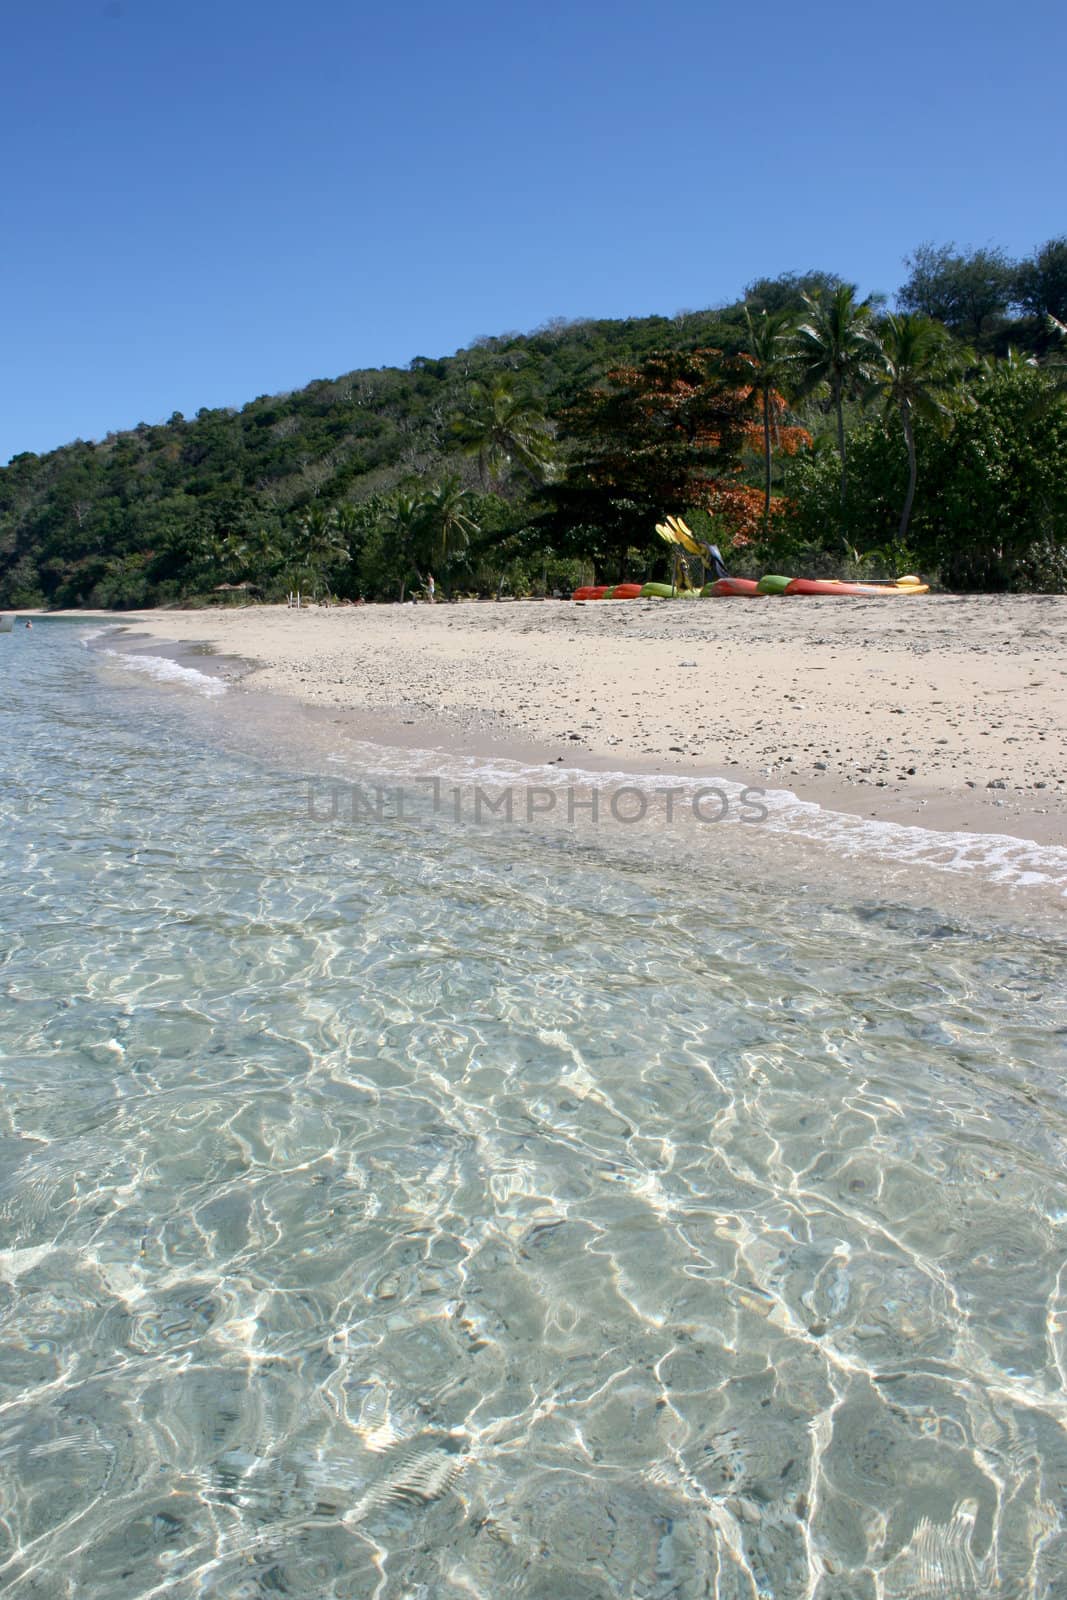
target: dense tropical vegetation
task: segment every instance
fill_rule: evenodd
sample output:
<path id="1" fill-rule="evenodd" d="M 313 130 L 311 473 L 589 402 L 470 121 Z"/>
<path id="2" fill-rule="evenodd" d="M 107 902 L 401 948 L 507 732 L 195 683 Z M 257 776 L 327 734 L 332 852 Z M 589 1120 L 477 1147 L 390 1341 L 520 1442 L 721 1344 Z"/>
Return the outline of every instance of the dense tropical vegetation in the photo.
<path id="1" fill-rule="evenodd" d="M 124 606 L 280 598 L 293 589 L 320 596 L 404 599 L 434 576 L 440 593 L 562 592 L 594 576 L 664 576 L 669 559 L 654 523 L 673 513 L 721 545 L 734 571 L 885 572 L 915 568 L 953 588 L 1067 590 L 1067 236 L 1014 263 L 998 251 L 923 245 L 912 254 L 895 310 L 826 272 L 757 280 L 736 305 L 675 316 L 553 324 L 532 334 L 486 338 L 446 359 L 415 358 L 407 369 L 358 371 L 233 409 L 208 410 L 14 459 L 0 473 L 0 605 Z"/>

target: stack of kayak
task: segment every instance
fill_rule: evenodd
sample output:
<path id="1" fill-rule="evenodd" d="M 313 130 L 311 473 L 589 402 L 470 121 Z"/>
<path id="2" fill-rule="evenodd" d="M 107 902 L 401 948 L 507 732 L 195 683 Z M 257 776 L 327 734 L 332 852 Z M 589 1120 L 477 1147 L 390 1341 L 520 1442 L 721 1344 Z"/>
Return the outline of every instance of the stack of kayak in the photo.
<path id="1" fill-rule="evenodd" d="M 581 587 L 572 592 L 574 601 L 647 598 L 760 597 L 770 595 L 787 595 L 876 598 L 926 594 L 929 588 L 917 576 L 906 576 L 892 581 L 858 582 L 836 579 L 809 579 L 769 574 L 757 581 L 729 576 L 719 549 L 694 533 L 680 516 L 667 516 L 664 522 L 656 524 L 656 533 L 672 548 L 673 583 L 628 583 Z M 714 574 L 714 578 L 701 588 L 693 587 L 690 581 L 690 564 L 687 557 L 696 557 L 702 568 L 702 577 Z"/>
<path id="2" fill-rule="evenodd" d="M 573 592 L 572 600 L 631 599 L 646 597 L 654 593 L 658 596 L 661 589 L 668 598 L 671 593 L 670 586 L 661 584 L 639 584 L 630 582 L 612 586 L 608 585 L 580 587 Z"/>
<path id="3" fill-rule="evenodd" d="M 792 578 L 780 575 L 767 575 L 757 581 L 743 578 L 721 577 L 699 589 L 681 589 L 665 583 L 627 583 L 580 587 L 573 592 L 572 599 L 578 601 L 648 598 L 764 597 L 769 595 L 851 597 L 874 598 L 921 595 L 929 592 L 929 587 L 916 576 L 908 576 L 885 582 L 854 582 L 845 580 Z"/>
<path id="4" fill-rule="evenodd" d="M 572 600 L 619 599 L 631 599 L 643 597 L 647 591 L 670 588 L 665 585 L 645 585 L 634 583 L 623 583 L 613 586 L 604 585 L 580 587 L 573 592 Z"/>
<path id="5" fill-rule="evenodd" d="M 771 574 L 757 581 L 730 577 L 718 579 L 703 590 L 701 594 L 719 597 L 779 595 L 885 597 L 926 594 L 930 587 L 913 575 L 886 582 L 851 581 L 836 579 L 807 579 Z"/>

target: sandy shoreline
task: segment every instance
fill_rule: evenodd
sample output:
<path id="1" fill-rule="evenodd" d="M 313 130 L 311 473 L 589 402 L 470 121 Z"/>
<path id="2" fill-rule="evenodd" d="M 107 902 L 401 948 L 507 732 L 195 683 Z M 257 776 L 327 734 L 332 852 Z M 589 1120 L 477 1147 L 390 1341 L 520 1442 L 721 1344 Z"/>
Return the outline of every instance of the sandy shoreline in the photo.
<path id="1" fill-rule="evenodd" d="M 1045 843 L 1067 842 L 1067 597 L 929 597 L 896 601 L 785 600 L 672 603 L 482 603 L 292 610 L 276 607 L 118 616 L 133 632 L 169 646 L 195 645 L 251 663 L 242 683 L 334 712 L 361 738 L 592 769 L 708 773 L 793 792 L 827 807 L 887 821 L 1015 835 Z"/>

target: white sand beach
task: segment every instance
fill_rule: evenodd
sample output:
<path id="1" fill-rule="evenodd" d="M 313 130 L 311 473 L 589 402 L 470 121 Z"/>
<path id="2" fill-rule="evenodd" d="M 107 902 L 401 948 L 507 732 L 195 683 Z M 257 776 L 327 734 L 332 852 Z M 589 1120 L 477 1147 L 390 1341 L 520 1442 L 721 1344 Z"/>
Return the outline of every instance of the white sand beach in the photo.
<path id="1" fill-rule="evenodd" d="M 1053 843 L 1067 838 L 1067 596 L 930 596 L 895 600 L 807 599 L 705 602 L 512 602 L 151 612 L 129 620 L 132 631 L 172 645 L 193 644 L 247 661 L 244 686 L 284 693 L 321 710 L 334 709 L 364 738 L 557 761 L 572 767 L 704 772 L 740 778 L 869 817 L 1009 833 Z"/>

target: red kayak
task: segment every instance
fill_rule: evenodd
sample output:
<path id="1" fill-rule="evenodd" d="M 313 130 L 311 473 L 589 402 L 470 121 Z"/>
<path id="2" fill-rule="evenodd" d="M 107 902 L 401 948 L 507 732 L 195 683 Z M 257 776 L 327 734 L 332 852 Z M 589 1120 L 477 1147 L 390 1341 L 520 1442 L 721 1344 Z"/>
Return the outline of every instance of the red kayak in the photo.
<path id="1" fill-rule="evenodd" d="M 635 599 L 641 596 L 643 585 L 635 582 L 626 582 L 616 585 L 583 586 L 573 591 L 572 598 L 577 601 L 586 601 L 606 599 Z"/>
<path id="2" fill-rule="evenodd" d="M 758 585 L 756 581 L 742 578 L 728 577 L 717 579 L 703 591 L 704 594 L 719 597 L 739 596 L 752 597 L 759 595 Z"/>

